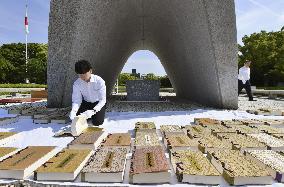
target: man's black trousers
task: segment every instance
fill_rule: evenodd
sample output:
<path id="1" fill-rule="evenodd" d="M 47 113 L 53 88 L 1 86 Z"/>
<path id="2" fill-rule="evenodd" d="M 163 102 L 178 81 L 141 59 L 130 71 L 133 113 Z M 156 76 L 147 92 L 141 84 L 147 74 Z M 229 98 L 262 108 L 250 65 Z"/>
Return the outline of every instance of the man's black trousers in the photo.
<path id="1" fill-rule="evenodd" d="M 96 113 L 96 114 L 91 117 L 93 125 L 97 126 L 103 124 L 105 116 L 106 104 L 101 108 L 101 110 Z M 97 102 L 93 103 L 89 102 L 83 100 L 78 111 L 76 115 L 78 115 L 88 110 L 94 110 L 93 108 L 99 103 Z"/>
<path id="2" fill-rule="evenodd" d="M 249 100 L 253 100 L 252 92 L 251 89 L 251 85 L 250 80 L 246 81 L 246 82 L 244 85 L 243 82 L 240 80 L 238 80 L 238 95 L 240 94 L 243 88 L 245 88 L 247 94 L 249 98 Z"/>

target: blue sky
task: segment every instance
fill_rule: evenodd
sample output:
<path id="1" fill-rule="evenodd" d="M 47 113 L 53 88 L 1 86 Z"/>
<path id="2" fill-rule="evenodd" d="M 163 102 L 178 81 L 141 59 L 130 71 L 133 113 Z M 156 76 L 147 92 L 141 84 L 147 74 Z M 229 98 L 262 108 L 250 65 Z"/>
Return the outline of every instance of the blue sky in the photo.
<path id="1" fill-rule="evenodd" d="M 248 35 L 262 30 L 271 31 L 280 30 L 284 25 L 284 0 L 235 0 L 237 21 L 238 39 L 238 43 L 241 43 L 241 39 L 244 35 Z M 25 0 L 0 0 L 0 16 L 2 19 L 0 23 L 0 44 L 7 43 L 12 43 L 25 42 L 25 37 L 23 21 L 25 14 Z M 47 43 L 48 37 L 49 4 L 49 0 L 28 0 L 29 4 L 29 27 L 30 33 L 29 38 L 29 42 L 43 43 Z M 166 74 L 157 56 L 149 51 L 138 51 L 131 55 L 122 71 L 125 72 L 131 72 L 131 68 L 136 68 L 138 72 L 144 74 L 153 72 L 158 75 L 164 75 Z"/>

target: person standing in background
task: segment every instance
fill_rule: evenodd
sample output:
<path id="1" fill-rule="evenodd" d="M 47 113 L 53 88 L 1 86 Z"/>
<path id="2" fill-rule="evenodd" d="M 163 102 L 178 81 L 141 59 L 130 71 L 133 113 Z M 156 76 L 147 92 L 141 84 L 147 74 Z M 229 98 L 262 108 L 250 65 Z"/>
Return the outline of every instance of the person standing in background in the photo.
<path id="1" fill-rule="evenodd" d="M 244 64 L 244 66 L 239 69 L 238 80 L 238 95 L 240 94 L 243 88 L 245 88 L 247 94 L 249 98 L 249 101 L 257 101 L 253 99 L 252 91 L 251 91 L 250 74 L 250 69 L 251 61 L 246 60 Z"/>

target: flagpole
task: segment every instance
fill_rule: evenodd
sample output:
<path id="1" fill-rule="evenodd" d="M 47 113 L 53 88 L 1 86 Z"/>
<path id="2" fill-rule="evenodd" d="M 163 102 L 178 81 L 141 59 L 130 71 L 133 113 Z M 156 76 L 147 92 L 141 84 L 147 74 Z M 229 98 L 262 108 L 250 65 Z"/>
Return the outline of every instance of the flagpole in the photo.
<path id="1" fill-rule="evenodd" d="M 25 82 L 28 84 L 29 83 L 28 74 L 28 69 L 27 71 L 28 67 L 28 34 L 27 29 L 25 33 L 26 35 L 26 61 L 25 68 L 26 74 L 26 78 Z M 27 19 L 28 3 L 27 0 L 26 1 L 26 18 L 24 19 Z"/>
<path id="2" fill-rule="evenodd" d="M 118 92 L 119 88 L 119 84 L 118 86 L 119 82 L 117 77 L 117 79 L 116 91 L 117 95 L 119 91 Z"/>
<path id="3" fill-rule="evenodd" d="M 27 72 L 28 62 L 28 35 L 26 32 L 26 66 L 25 64 L 26 70 L 25 68 L 26 74 L 26 83 L 29 83 L 28 74 L 27 76 L 28 70 Z"/>

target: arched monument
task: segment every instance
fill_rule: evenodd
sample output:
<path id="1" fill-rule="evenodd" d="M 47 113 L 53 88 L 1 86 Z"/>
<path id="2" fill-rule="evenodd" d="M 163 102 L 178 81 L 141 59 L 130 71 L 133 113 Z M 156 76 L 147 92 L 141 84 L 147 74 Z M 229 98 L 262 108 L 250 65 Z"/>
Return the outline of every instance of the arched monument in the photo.
<path id="1" fill-rule="evenodd" d="M 91 62 L 94 68 L 94 72 L 102 77 L 106 82 L 108 95 L 128 58 L 137 50 L 150 50 L 158 56 L 175 89 L 177 96 L 199 103 L 220 108 L 237 108 L 238 104 L 237 87 L 237 45 L 236 22 L 234 0 L 59 0 L 51 0 L 51 6 L 49 28 L 48 73 L 48 107 L 64 107 L 71 104 L 72 84 L 77 77 L 74 71 L 74 63 L 80 59 L 85 59 Z"/>

